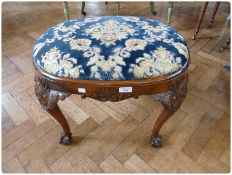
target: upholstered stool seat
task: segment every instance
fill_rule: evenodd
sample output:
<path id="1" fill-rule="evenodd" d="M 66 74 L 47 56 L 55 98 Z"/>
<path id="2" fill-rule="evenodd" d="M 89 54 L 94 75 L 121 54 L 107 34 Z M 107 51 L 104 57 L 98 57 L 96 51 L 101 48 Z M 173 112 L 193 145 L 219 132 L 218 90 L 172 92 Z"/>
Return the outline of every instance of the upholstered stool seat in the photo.
<path id="1" fill-rule="evenodd" d="M 60 139 L 60 143 L 65 144 L 70 144 L 72 139 L 72 135 L 66 119 L 57 104 L 59 100 L 63 100 L 73 94 L 79 94 L 83 99 L 90 98 L 100 101 L 108 101 L 115 102 L 127 99 L 132 97 L 137 98 L 142 95 L 154 95 L 154 99 L 159 101 L 163 104 L 164 108 L 154 125 L 151 138 L 151 144 L 155 147 L 162 147 L 162 141 L 159 132 L 162 126 L 180 106 L 187 92 L 187 87 L 188 75 L 187 70 L 190 60 L 187 45 L 183 38 L 176 30 L 157 21 L 141 17 L 119 16 L 115 17 L 109 16 L 104 17 L 86 18 L 72 20 L 58 24 L 51 28 L 37 40 L 33 47 L 33 62 L 36 73 L 35 80 L 35 90 L 37 98 L 43 107 L 63 128 L 63 132 Z"/>
<path id="2" fill-rule="evenodd" d="M 185 42 L 182 36 L 177 33 L 174 29 L 157 21 L 152 20 L 140 17 L 118 16 L 119 17 L 105 16 L 107 17 L 87 18 L 77 19 L 61 23 L 49 29 L 35 44 L 33 50 L 33 56 L 38 67 L 50 74 L 60 77 L 73 78 L 83 80 L 131 80 L 153 78 L 159 76 L 173 76 L 186 67 L 188 58 L 188 50 Z"/>

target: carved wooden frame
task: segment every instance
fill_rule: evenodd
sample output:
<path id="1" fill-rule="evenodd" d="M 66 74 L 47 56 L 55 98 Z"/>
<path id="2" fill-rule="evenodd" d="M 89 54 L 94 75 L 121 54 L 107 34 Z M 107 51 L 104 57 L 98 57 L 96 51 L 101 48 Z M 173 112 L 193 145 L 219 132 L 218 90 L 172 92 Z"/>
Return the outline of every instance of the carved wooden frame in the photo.
<path id="1" fill-rule="evenodd" d="M 50 113 L 53 118 L 56 119 L 61 126 L 63 130 L 62 135 L 61 133 L 60 143 L 65 144 L 70 144 L 72 139 L 70 129 L 68 123 L 58 106 L 57 103 L 59 100 L 63 100 L 72 94 L 77 94 L 84 98 L 88 97 L 100 101 L 110 101 L 114 102 L 123 100 L 132 97 L 137 98 L 141 95 L 151 95 L 156 94 L 155 99 L 159 101 L 163 104 L 164 108 L 162 112 L 156 121 L 153 128 L 151 139 L 151 145 L 154 147 L 162 147 L 162 141 L 159 132 L 164 123 L 165 123 L 180 106 L 187 92 L 187 88 L 188 76 L 187 69 L 190 59 L 184 69 L 173 77 L 168 77 L 164 76 L 151 79 L 139 80 L 123 80 L 118 81 L 112 80 L 108 81 L 92 80 L 81 80 L 66 78 L 57 77 L 53 75 L 49 74 L 42 70 L 34 63 L 34 67 L 36 71 L 35 80 L 35 89 L 36 95 L 40 103 L 47 112 Z M 119 93 L 119 87 L 132 87 L 132 93 Z M 85 88 L 85 93 L 78 92 L 78 88 Z"/>

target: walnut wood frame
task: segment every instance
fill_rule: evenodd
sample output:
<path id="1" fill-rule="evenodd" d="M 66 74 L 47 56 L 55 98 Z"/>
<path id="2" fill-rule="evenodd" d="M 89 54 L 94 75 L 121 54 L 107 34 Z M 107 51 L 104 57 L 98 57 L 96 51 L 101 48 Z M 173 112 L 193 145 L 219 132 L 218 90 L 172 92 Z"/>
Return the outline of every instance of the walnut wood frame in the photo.
<path id="1" fill-rule="evenodd" d="M 180 106 L 187 92 L 187 87 L 188 75 L 187 70 L 190 59 L 184 69 L 173 77 L 168 77 L 164 76 L 151 79 L 141 80 L 119 80 L 121 81 L 113 80 L 106 81 L 94 80 L 81 80 L 66 78 L 57 77 L 53 75 L 47 73 L 42 70 L 34 63 L 34 67 L 36 71 L 35 80 L 35 89 L 36 95 L 40 103 L 43 107 L 61 126 L 63 130 L 62 135 L 61 133 L 60 143 L 67 145 L 71 143 L 72 138 L 69 126 L 64 116 L 56 103 L 60 100 L 63 100 L 72 94 L 77 94 L 84 98 L 88 97 L 100 101 L 110 101 L 114 102 L 123 100 L 132 97 L 137 98 L 141 95 L 152 95 L 156 94 L 155 99 L 159 101 L 163 104 L 164 108 L 154 125 L 151 138 L 151 145 L 154 147 L 162 147 L 162 141 L 159 132 L 164 123 L 165 123 Z M 119 87 L 129 87 L 133 89 L 131 93 L 119 93 Z M 85 88 L 86 93 L 82 93 L 78 92 L 78 88 Z"/>

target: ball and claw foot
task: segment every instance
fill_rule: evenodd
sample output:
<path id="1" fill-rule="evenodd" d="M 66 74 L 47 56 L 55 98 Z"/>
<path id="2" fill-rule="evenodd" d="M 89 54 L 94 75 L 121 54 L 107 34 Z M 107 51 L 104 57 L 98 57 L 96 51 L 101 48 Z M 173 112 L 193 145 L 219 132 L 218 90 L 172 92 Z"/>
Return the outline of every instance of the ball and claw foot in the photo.
<path id="1" fill-rule="evenodd" d="M 151 143 L 152 147 L 157 148 L 161 148 L 162 146 L 162 141 L 161 136 L 157 135 L 153 135 L 151 138 Z"/>
<path id="2" fill-rule="evenodd" d="M 72 134 L 70 133 L 66 134 L 68 133 L 61 133 L 60 142 L 58 143 L 65 145 L 70 145 L 72 141 Z"/>

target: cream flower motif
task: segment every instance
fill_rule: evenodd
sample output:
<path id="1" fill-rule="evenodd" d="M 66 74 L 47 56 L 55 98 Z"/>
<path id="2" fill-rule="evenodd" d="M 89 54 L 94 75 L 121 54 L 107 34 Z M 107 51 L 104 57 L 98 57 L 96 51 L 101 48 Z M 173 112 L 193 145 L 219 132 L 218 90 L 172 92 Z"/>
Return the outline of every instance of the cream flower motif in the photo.
<path id="1" fill-rule="evenodd" d="M 187 48 L 184 44 L 176 42 L 172 42 L 172 44 L 178 51 L 178 52 L 186 57 L 186 60 L 189 56 L 188 53 L 188 49 Z"/>
<path id="2" fill-rule="evenodd" d="M 126 16 L 128 17 L 122 17 L 125 21 L 134 22 L 136 23 L 139 22 L 140 19 L 136 17 L 130 16 Z"/>
<path id="3" fill-rule="evenodd" d="M 71 77 L 74 78 L 79 78 L 80 74 L 83 74 L 84 72 L 84 70 L 83 70 L 81 65 L 77 66 L 68 70 L 70 71 L 68 72 Z"/>
<path id="4" fill-rule="evenodd" d="M 158 49 L 154 51 L 153 56 L 161 60 L 161 61 L 164 60 L 169 60 L 173 59 L 173 56 L 170 51 L 166 50 L 166 48 L 159 46 L 161 47 L 156 48 Z"/>
<path id="5" fill-rule="evenodd" d="M 81 28 L 79 27 L 83 25 L 83 24 L 79 22 L 74 22 L 69 26 L 65 26 L 65 24 L 63 23 L 58 24 L 57 26 L 53 27 L 53 32 L 52 39 L 63 40 L 65 42 L 72 40 L 73 36 L 73 35 L 76 31 L 76 30 Z"/>
<path id="6" fill-rule="evenodd" d="M 80 51 L 84 51 L 88 50 L 90 45 L 91 45 L 91 40 L 87 39 L 79 39 L 75 40 L 71 40 L 69 44 L 71 48 L 71 49 Z"/>
<path id="7" fill-rule="evenodd" d="M 95 25 L 91 26 L 87 29 L 85 31 L 86 34 L 89 35 L 93 38 L 101 41 L 101 43 L 107 46 L 114 45 L 115 45 L 115 42 L 119 40 L 126 39 L 128 35 L 134 35 L 132 34 L 136 31 L 135 30 L 129 27 L 128 24 L 124 23 L 120 23 L 112 19 L 107 21 L 106 21 L 103 23 L 96 23 Z"/>
<path id="8" fill-rule="evenodd" d="M 49 73 L 54 74 L 54 75 L 58 72 L 59 68 L 58 62 L 55 60 L 47 59 L 45 64 L 44 62 L 44 70 L 48 72 Z"/>
<path id="9" fill-rule="evenodd" d="M 69 72 L 69 71 L 73 66 L 72 62 L 71 62 L 68 60 L 61 60 L 60 64 L 59 65 L 59 69 L 63 69 L 63 76 L 68 76 Z"/>
<path id="10" fill-rule="evenodd" d="M 163 27 L 159 25 L 154 27 L 154 26 L 147 24 L 149 23 L 144 23 L 144 26 L 143 24 L 142 29 L 146 30 L 146 32 L 151 32 L 155 33 L 162 32 L 164 31 Z"/>
<path id="11" fill-rule="evenodd" d="M 40 61 L 45 65 L 43 66 L 44 68 L 48 73 L 55 74 L 58 72 L 59 68 L 58 61 L 61 57 L 61 54 L 59 50 L 55 47 L 51 49 L 50 50 L 50 51 L 45 53 L 45 54 L 46 55 L 42 56 L 42 60 Z"/>
<path id="12" fill-rule="evenodd" d="M 122 58 L 116 55 L 112 56 L 110 56 L 108 60 L 105 60 L 103 56 L 98 55 L 94 55 L 96 56 L 90 58 L 90 60 L 87 64 L 87 65 L 92 67 L 90 68 L 91 72 L 91 76 L 92 78 L 101 79 L 100 73 L 99 73 L 100 71 L 105 73 L 107 74 L 111 74 L 113 79 L 116 79 L 120 77 L 123 77 L 122 70 L 121 66 L 125 66 L 126 64 Z"/>
<path id="13" fill-rule="evenodd" d="M 88 50 L 84 52 L 83 55 L 85 57 L 90 57 L 94 55 L 94 54 L 93 50 Z"/>
<path id="14" fill-rule="evenodd" d="M 102 19 L 102 17 L 95 17 L 91 18 L 85 18 L 84 21 L 86 23 L 100 21 L 98 20 Z"/>
<path id="15" fill-rule="evenodd" d="M 121 57 L 126 58 L 130 57 L 131 53 L 130 55 L 130 52 L 125 49 L 122 49 L 120 53 L 119 54 Z"/>
<path id="16" fill-rule="evenodd" d="M 119 47 L 117 47 L 114 49 L 114 53 L 119 56 L 125 58 L 131 57 L 129 56 L 131 55 L 130 52 L 126 49 L 128 48 L 123 48 L 123 49 Z"/>
<path id="17" fill-rule="evenodd" d="M 130 39 L 125 42 L 126 48 L 129 52 L 130 51 L 142 50 L 146 47 L 147 43 L 145 40 L 137 39 Z"/>
<path id="18" fill-rule="evenodd" d="M 84 70 L 83 70 L 81 65 L 74 67 L 73 68 L 74 64 L 77 64 L 77 59 L 73 58 L 70 57 L 70 54 L 67 54 L 62 57 L 61 54 L 61 52 L 55 47 L 46 52 L 45 54 L 42 58 L 41 62 L 44 64 L 44 70 L 51 74 L 56 75 L 56 74 L 60 76 L 67 77 L 69 76 L 74 78 L 78 78 L 80 74 L 80 73 L 84 73 Z"/>
<path id="19" fill-rule="evenodd" d="M 146 78 L 150 78 L 159 76 L 166 75 L 173 72 L 177 71 L 180 67 L 181 65 L 179 59 L 175 60 L 172 54 L 164 48 L 163 47 L 159 47 L 158 49 L 153 52 L 154 53 L 148 54 L 144 53 L 143 55 L 144 57 L 137 58 L 136 60 L 136 64 L 131 64 L 130 67 L 129 72 L 131 72 L 139 79 Z"/>

